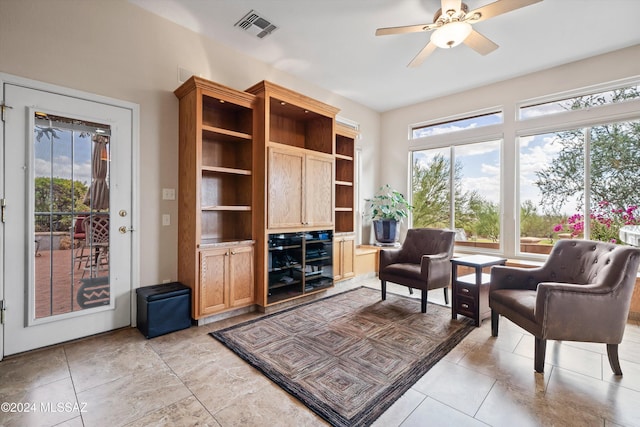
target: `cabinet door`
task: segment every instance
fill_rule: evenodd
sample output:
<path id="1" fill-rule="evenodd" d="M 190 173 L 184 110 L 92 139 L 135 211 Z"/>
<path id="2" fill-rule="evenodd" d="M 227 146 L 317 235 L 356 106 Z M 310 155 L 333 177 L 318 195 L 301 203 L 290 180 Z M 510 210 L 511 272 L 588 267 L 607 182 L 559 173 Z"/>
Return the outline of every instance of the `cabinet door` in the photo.
<path id="1" fill-rule="evenodd" d="M 305 169 L 306 183 L 304 188 L 305 200 L 305 216 L 304 221 L 305 225 L 331 227 L 333 224 L 333 177 L 334 161 L 333 156 L 326 156 L 311 154 L 307 154 L 305 160 Z"/>
<path id="2" fill-rule="evenodd" d="M 355 254 L 355 236 L 350 235 L 336 237 L 334 240 L 334 280 L 343 280 L 355 276 L 354 260 Z"/>
<path id="3" fill-rule="evenodd" d="M 342 244 L 342 278 L 344 279 L 356 276 L 355 275 L 354 261 L 355 253 L 355 236 L 351 235 L 352 236 L 344 236 Z"/>
<path id="4" fill-rule="evenodd" d="M 199 300 L 200 315 L 210 314 L 222 310 L 228 306 L 229 298 L 229 293 L 227 284 L 229 275 L 228 268 L 228 258 L 229 254 L 228 249 L 224 248 L 208 250 L 200 252 L 200 302 Z"/>
<path id="5" fill-rule="evenodd" d="M 244 247 L 235 247 L 230 249 L 229 265 L 230 277 L 229 283 L 230 285 L 230 299 L 232 307 L 253 304 L 255 295 L 254 272 L 254 265 L 253 246 L 248 246 Z"/>
<path id="6" fill-rule="evenodd" d="M 304 154 L 298 151 L 269 147 L 268 176 L 268 228 L 275 228 L 298 227 L 303 223 L 304 202 L 303 198 L 304 174 Z"/>

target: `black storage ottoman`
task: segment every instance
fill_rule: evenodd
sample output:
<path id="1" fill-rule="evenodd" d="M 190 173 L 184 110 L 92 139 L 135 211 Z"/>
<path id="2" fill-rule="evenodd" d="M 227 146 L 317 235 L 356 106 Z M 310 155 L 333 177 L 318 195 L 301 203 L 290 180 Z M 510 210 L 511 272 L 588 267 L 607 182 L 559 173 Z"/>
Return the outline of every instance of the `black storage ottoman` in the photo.
<path id="1" fill-rule="evenodd" d="M 191 318 L 190 314 L 191 302 L 191 289 L 179 282 L 169 283 L 145 287 L 136 289 L 137 297 L 137 327 L 146 338 L 150 338 L 191 327 Z"/>

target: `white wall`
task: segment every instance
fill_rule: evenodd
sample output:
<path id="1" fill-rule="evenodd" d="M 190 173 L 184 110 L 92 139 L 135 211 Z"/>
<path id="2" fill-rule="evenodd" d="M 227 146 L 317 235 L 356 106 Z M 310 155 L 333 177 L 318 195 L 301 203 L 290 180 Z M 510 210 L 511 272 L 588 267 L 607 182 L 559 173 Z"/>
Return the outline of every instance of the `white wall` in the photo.
<path id="1" fill-rule="evenodd" d="M 408 194 L 408 152 L 411 145 L 409 138 L 409 129 L 412 124 L 439 119 L 494 107 L 504 108 L 503 136 L 504 140 L 503 191 L 505 195 L 515 194 L 515 160 L 518 152 L 515 147 L 516 135 L 519 125 L 516 121 L 515 103 L 529 99 L 568 91 L 613 81 L 640 76 L 640 44 L 631 47 L 512 79 L 445 97 L 389 111 L 382 114 L 381 130 L 381 167 L 380 174 L 381 182 L 388 183 L 403 193 Z M 512 197 L 504 199 L 505 218 L 515 218 L 515 204 Z M 505 242 L 505 254 L 515 254 L 514 242 Z M 507 234 L 516 233 L 514 221 L 505 225 Z"/>
<path id="2" fill-rule="evenodd" d="M 0 72 L 6 73 L 140 104 L 140 182 L 139 195 L 141 223 L 139 227 L 141 246 L 140 286 L 151 285 L 166 279 L 175 280 L 177 275 L 177 202 L 161 200 L 161 188 L 177 188 L 178 126 L 178 103 L 172 91 L 179 86 L 177 72 L 178 66 L 200 73 L 203 77 L 240 90 L 245 89 L 262 80 L 268 80 L 340 108 L 340 115 L 360 123 L 362 128 L 362 138 L 358 143 L 364 150 L 364 194 L 370 194 L 376 174 L 376 154 L 379 143 L 380 115 L 374 111 L 238 53 L 122 0 L 0 0 Z M 172 215 L 172 226 L 161 226 L 161 216 L 164 212 Z"/>

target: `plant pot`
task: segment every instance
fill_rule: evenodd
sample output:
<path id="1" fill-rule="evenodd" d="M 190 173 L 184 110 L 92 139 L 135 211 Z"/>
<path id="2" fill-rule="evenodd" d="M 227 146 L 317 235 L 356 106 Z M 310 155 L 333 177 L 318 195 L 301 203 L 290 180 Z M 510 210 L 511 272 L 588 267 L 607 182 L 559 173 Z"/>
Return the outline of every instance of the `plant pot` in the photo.
<path id="1" fill-rule="evenodd" d="M 375 237 L 377 242 L 383 245 L 393 245 L 398 240 L 399 236 L 399 232 L 398 221 L 390 219 L 383 219 L 379 220 L 374 220 L 373 222 Z"/>

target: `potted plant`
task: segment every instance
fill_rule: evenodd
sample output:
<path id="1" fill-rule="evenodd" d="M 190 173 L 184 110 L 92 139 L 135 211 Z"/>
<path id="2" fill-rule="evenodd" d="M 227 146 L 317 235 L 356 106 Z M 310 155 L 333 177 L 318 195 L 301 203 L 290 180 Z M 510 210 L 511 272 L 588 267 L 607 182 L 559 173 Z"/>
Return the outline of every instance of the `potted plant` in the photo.
<path id="1" fill-rule="evenodd" d="M 381 187 L 373 198 L 366 200 L 373 222 L 375 237 L 378 243 L 382 245 L 393 245 L 397 242 L 399 235 L 399 225 L 403 219 L 407 217 L 409 211 L 413 208 L 401 193 L 393 189 L 388 184 Z"/>

